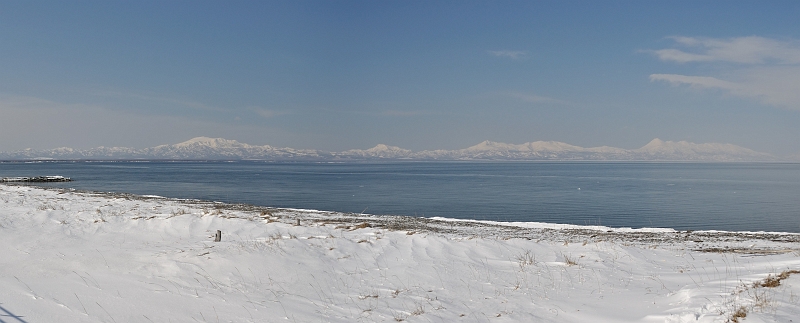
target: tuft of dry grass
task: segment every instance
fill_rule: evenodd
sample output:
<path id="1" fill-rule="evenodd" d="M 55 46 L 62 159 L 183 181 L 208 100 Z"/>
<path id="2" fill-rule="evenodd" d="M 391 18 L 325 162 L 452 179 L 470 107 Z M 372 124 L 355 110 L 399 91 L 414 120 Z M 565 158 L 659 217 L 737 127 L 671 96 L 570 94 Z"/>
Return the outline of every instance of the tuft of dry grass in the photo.
<path id="1" fill-rule="evenodd" d="M 37 207 L 37 210 L 43 211 L 52 210 L 64 210 L 63 206 L 58 206 L 52 203 L 47 203 L 47 202 L 42 204 Z"/>
<path id="2" fill-rule="evenodd" d="M 537 264 L 536 263 L 536 259 L 535 254 L 533 254 L 530 250 L 526 250 L 525 252 L 518 255 L 514 257 L 520 268 L 520 270 L 524 270 L 526 266 L 533 265 Z"/>
<path id="3" fill-rule="evenodd" d="M 365 222 L 362 223 L 351 227 L 348 229 L 351 231 L 359 229 L 368 228 L 372 227 L 373 226 L 369 223 Z"/>
<path id="4" fill-rule="evenodd" d="M 578 264 L 577 260 L 568 255 L 563 255 L 564 259 L 564 262 L 569 266 L 571 266 L 578 265 Z"/>
<path id="5" fill-rule="evenodd" d="M 740 319 L 746 318 L 747 314 L 747 309 L 743 306 L 741 306 L 732 314 L 729 320 L 729 322 L 738 323 L 740 323 Z"/>
<path id="6" fill-rule="evenodd" d="M 787 279 L 791 274 L 795 274 L 800 273 L 800 270 L 786 270 L 777 275 L 768 275 L 768 277 L 761 281 L 758 281 L 753 284 L 753 287 L 764 287 L 771 288 L 775 287 L 780 286 L 782 280 Z"/>
<path id="7" fill-rule="evenodd" d="M 764 310 L 774 305 L 767 291 L 759 288 L 772 288 L 780 286 L 782 280 L 789 278 L 792 274 L 796 274 L 800 273 L 800 270 L 786 270 L 776 275 L 771 274 L 762 280 L 757 281 L 748 286 L 743 286 L 743 289 L 736 292 L 737 293 L 741 293 L 745 292 L 755 300 L 753 304 L 746 306 L 740 306 L 728 317 L 727 322 L 739 323 L 741 319 L 744 319 L 750 310 Z"/>

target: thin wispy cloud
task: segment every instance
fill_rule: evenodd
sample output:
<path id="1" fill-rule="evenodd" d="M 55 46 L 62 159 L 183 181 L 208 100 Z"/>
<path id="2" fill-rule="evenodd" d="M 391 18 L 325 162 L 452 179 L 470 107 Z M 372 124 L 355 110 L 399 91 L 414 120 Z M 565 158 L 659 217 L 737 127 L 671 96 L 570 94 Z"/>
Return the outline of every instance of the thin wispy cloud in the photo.
<path id="1" fill-rule="evenodd" d="M 256 113 L 258 115 L 262 117 L 267 119 L 275 117 L 282 115 L 288 114 L 290 112 L 284 111 L 274 110 L 261 108 L 259 107 L 249 107 L 249 109 Z"/>
<path id="2" fill-rule="evenodd" d="M 518 92 L 503 92 L 502 95 L 509 97 L 528 103 L 541 103 L 560 104 L 564 105 L 569 103 L 566 101 L 552 98 L 533 94 L 522 93 Z"/>
<path id="3" fill-rule="evenodd" d="M 750 69 L 732 74 L 736 81 L 731 81 L 709 76 L 692 76 L 673 74 L 650 74 L 650 81 L 662 81 L 676 86 L 686 85 L 696 89 L 708 89 L 721 90 L 730 95 L 743 98 L 754 99 L 764 104 L 796 110 L 800 110 L 800 66 L 790 66 L 792 67 Z"/>
<path id="4" fill-rule="evenodd" d="M 648 51 L 654 54 L 661 60 L 681 63 L 698 62 L 729 62 L 745 64 L 800 64 L 800 41 L 790 40 L 778 40 L 755 36 L 722 39 L 669 36 L 681 49 L 672 48 Z"/>
<path id="5" fill-rule="evenodd" d="M 194 101 L 182 99 L 150 95 L 141 94 L 129 92 L 113 91 L 105 91 L 103 92 L 98 92 L 97 95 L 126 99 L 135 99 L 173 107 L 181 107 L 196 110 L 216 112 L 226 112 L 228 110 Z"/>
<path id="6" fill-rule="evenodd" d="M 527 57 L 527 52 L 525 51 L 507 50 L 497 50 L 495 51 L 488 51 L 492 56 L 499 57 L 508 58 L 516 60 L 521 59 Z"/>
<path id="7" fill-rule="evenodd" d="M 649 81 L 660 81 L 675 85 L 686 85 L 696 89 L 707 89 L 720 90 L 732 96 L 754 99 L 764 104 L 796 110 L 800 110 L 800 41 L 792 40 L 778 40 L 754 36 L 722 39 L 685 37 L 671 37 L 679 48 L 672 48 L 648 51 L 662 61 L 678 63 L 716 64 L 728 63 L 716 69 L 718 74 L 712 75 L 650 74 Z M 736 63 L 732 68 L 729 63 Z"/>
<path id="8" fill-rule="evenodd" d="M 673 74 L 653 74 L 649 77 L 651 81 L 664 81 L 674 85 L 688 84 L 696 88 L 715 88 L 733 91 L 741 90 L 742 87 L 735 83 L 722 80 L 713 77 L 697 76 L 689 76 Z"/>
<path id="9" fill-rule="evenodd" d="M 410 111 L 404 110 L 385 110 L 382 114 L 386 116 L 401 117 L 412 117 L 416 116 L 429 115 L 433 113 L 426 111 L 414 110 Z"/>

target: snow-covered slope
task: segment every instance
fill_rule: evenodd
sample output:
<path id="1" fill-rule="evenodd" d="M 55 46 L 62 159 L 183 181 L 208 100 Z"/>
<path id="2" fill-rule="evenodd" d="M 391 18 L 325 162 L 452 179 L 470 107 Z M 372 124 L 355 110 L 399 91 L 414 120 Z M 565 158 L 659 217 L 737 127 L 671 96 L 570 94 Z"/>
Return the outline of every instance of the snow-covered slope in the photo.
<path id="1" fill-rule="evenodd" d="M 347 158 L 357 157 L 370 158 L 388 158 L 397 159 L 410 158 L 413 154 L 411 150 L 404 149 L 394 146 L 388 146 L 384 144 L 379 144 L 374 147 L 366 150 L 361 150 L 357 149 L 345 151 L 334 155 Z"/>
<path id="2" fill-rule="evenodd" d="M 457 159 L 462 160 L 479 159 L 502 160 L 602 160 L 617 159 L 627 151 L 622 149 L 607 147 L 585 148 L 555 141 L 539 141 L 520 144 L 511 144 L 486 141 L 465 149 L 448 151 L 444 150 L 424 151 L 414 154 L 415 157 L 425 159 Z"/>
<path id="3" fill-rule="evenodd" d="M 267 145 L 255 146 L 220 138 L 197 137 L 181 143 L 140 149 L 114 147 L 112 148 L 100 147 L 87 150 L 77 150 L 65 147 L 49 150 L 25 150 L 9 153 L 0 153 L 0 160 L 32 159 L 146 159 L 201 160 L 229 160 L 248 159 L 271 160 L 354 160 L 377 159 L 450 160 L 628 160 L 711 161 L 762 161 L 777 160 L 773 156 L 730 144 L 707 143 L 697 144 L 684 141 L 676 142 L 655 139 L 640 149 L 625 149 L 605 146 L 586 148 L 555 141 L 538 141 L 521 144 L 513 144 L 485 141 L 465 149 L 451 150 L 429 150 L 416 152 L 398 147 L 381 144 L 366 150 L 357 149 L 340 152 L 325 152 L 314 150 L 300 150 L 289 148 L 278 148 Z"/>
<path id="4" fill-rule="evenodd" d="M 777 160 L 774 156 L 730 144 L 709 143 L 705 144 L 696 144 L 683 141 L 678 142 L 664 141 L 655 139 L 641 148 L 632 150 L 605 146 L 585 148 L 554 141 L 537 141 L 517 145 L 487 141 L 465 149 L 457 150 L 444 150 L 424 151 L 412 154 L 407 158 L 430 159 L 453 159 L 462 160 L 479 159 L 502 160 L 651 160 L 674 161 L 762 161 Z"/>
<path id="5" fill-rule="evenodd" d="M 29 149 L 10 153 L 0 153 L 0 159 L 16 160 L 21 159 L 155 159 L 178 160 L 228 160 L 251 159 L 282 159 L 305 158 L 317 158 L 328 157 L 327 153 L 320 156 L 320 152 L 313 150 L 299 150 L 288 148 L 276 148 L 268 145 L 257 146 L 241 143 L 237 141 L 219 138 L 197 137 L 181 143 L 141 149 L 118 147 L 109 148 L 99 147 L 86 150 L 77 150 L 69 148 L 60 148 L 49 150 L 33 150 Z"/>
<path id="6" fill-rule="evenodd" d="M 699 144 L 683 141 L 676 142 L 670 141 L 663 141 L 657 138 L 640 148 L 633 151 L 640 155 L 642 159 L 659 159 L 682 160 L 735 160 L 770 159 L 769 155 L 738 146 L 730 144 L 711 143 Z"/>
<path id="7" fill-rule="evenodd" d="M 800 274 L 791 274 L 800 268 L 798 236 L 789 234 L 757 234 L 713 232 L 677 232 L 666 229 L 621 229 L 533 223 L 499 223 L 340 214 L 336 213 L 227 206 L 213 203 L 184 203 L 167 199 L 100 195 L 0 185 L 0 316 L 2 322 L 472 322 L 727 322 L 737 313 L 746 313 L 746 322 L 790 322 L 800 316 Z M 213 242 L 216 230 L 222 230 L 222 242 Z M 765 282 L 778 282 L 778 287 L 763 287 Z"/>
<path id="8" fill-rule="evenodd" d="M 138 152 L 139 158 L 172 159 L 267 159 L 283 158 L 286 159 L 297 157 L 318 157 L 318 152 L 311 150 L 297 150 L 289 148 L 275 148 L 269 145 L 259 146 L 248 145 L 234 140 L 230 140 L 219 138 L 197 137 L 184 142 L 172 145 L 163 145 L 151 148 L 144 149 Z"/>

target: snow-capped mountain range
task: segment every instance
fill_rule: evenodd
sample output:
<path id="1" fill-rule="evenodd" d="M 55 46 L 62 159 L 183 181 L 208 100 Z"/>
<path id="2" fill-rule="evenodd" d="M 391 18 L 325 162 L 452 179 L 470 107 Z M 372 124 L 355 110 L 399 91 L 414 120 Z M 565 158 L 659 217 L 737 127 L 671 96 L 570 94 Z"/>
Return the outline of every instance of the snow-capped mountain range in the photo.
<path id="1" fill-rule="evenodd" d="M 398 147 L 381 144 L 366 150 L 357 149 L 340 152 L 330 152 L 273 147 L 268 145 L 256 146 L 220 138 L 197 137 L 181 143 L 141 149 L 121 147 L 100 147 L 84 150 L 78 150 L 65 147 L 47 150 L 37 150 L 27 149 L 14 152 L 0 152 L 0 160 L 27 160 L 44 159 L 67 160 L 129 160 L 133 159 L 168 160 L 333 160 L 343 161 L 350 160 L 603 160 L 722 161 L 777 161 L 776 157 L 731 144 L 709 143 L 699 144 L 683 141 L 674 142 L 655 139 L 639 149 L 625 149 L 605 146 L 585 148 L 554 141 L 538 141 L 521 144 L 511 144 L 488 141 L 463 149 L 455 150 L 428 150 L 416 152 Z"/>

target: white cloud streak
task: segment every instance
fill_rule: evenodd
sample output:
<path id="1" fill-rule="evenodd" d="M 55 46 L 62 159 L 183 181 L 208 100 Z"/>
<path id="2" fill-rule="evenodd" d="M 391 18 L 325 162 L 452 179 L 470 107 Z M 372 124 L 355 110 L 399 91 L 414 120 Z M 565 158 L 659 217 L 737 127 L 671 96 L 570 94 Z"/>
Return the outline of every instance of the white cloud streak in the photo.
<path id="1" fill-rule="evenodd" d="M 258 115 L 266 119 L 272 118 L 275 117 L 282 115 L 288 114 L 288 112 L 284 111 L 273 110 L 256 107 L 250 107 L 250 109 Z"/>
<path id="2" fill-rule="evenodd" d="M 381 113 L 385 116 L 398 117 L 414 117 L 418 116 L 431 115 L 432 113 L 428 111 L 412 110 L 414 111 L 398 110 L 386 110 Z"/>
<path id="3" fill-rule="evenodd" d="M 697 88 L 715 88 L 727 90 L 739 90 L 741 87 L 734 83 L 718 79 L 713 77 L 697 76 L 689 76 L 673 74 L 653 74 L 649 77 L 651 81 L 665 81 L 673 85 L 687 84 Z"/>
<path id="4" fill-rule="evenodd" d="M 661 60 L 678 63 L 737 63 L 738 67 L 723 66 L 719 75 L 705 76 L 693 76 L 674 74 L 650 74 L 649 79 L 653 82 L 660 81 L 675 85 L 687 85 L 696 89 L 707 89 L 720 90 L 732 96 L 754 99 L 763 104 L 795 110 L 800 110 L 800 42 L 793 40 L 778 40 L 754 36 L 737 38 L 721 39 L 682 37 L 671 37 L 678 45 L 687 47 L 695 52 L 689 52 L 679 49 L 666 49 L 649 51 Z"/>
<path id="5" fill-rule="evenodd" d="M 173 98 L 139 94 L 135 93 L 128 93 L 117 91 L 105 91 L 103 92 L 96 92 L 97 95 L 102 96 L 125 99 L 129 100 L 130 99 L 140 100 L 157 104 L 159 105 L 175 107 L 182 107 L 195 110 L 203 111 L 222 112 L 226 113 L 229 112 L 228 110 L 208 105 L 198 102 Z"/>
<path id="6" fill-rule="evenodd" d="M 783 41 L 754 36 L 723 39 L 680 37 L 670 37 L 679 45 L 685 47 L 688 51 L 673 48 L 649 51 L 656 55 L 660 60 L 680 63 L 699 62 L 728 62 L 744 64 L 800 64 L 800 41 L 788 40 Z"/>
<path id="7" fill-rule="evenodd" d="M 495 51 L 487 51 L 492 55 L 497 57 L 501 57 L 508 58 L 516 60 L 521 59 L 527 56 L 527 52 L 523 51 L 505 50 L 499 50 Z"/>
<path id="8" fill-rule="evenodd" d="M 672 74 L 650 74 L 650 81 L 660 81 L 667 82 L 673 85 L 686 85 L 698 89 L 712 89 L 721 90 L 733 96 L 754 99 L 764 104 L 795 110 L 800 110 L 800 66 L 755 68 L 734 73 L 735 82 L 708 76 L 691 76 Z"/>
<path id="9" fill-rule="evenodd" d="M 519 100 L 528 103 L 546 103 L 565 104 L 569 102 L 561 100 L 542 96 L 532 94 L 528 94 L 516 92 L 506 92 L 505 95 Z"/>

